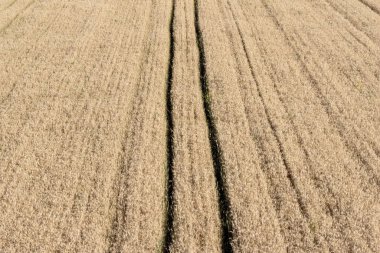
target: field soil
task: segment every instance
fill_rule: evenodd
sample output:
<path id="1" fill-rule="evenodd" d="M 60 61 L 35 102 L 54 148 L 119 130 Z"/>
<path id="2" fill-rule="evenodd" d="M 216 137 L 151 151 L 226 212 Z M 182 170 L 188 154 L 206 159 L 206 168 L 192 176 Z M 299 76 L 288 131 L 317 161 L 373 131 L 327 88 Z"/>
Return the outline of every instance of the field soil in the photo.
<path id="1" fill-rule="evenodd" d="M 97 1 L 41 0 L 0 0 L 0 252 L 333 252 L 380 252 L 380 2 L 376 0 L 222 0 L 101 0 Z"/>

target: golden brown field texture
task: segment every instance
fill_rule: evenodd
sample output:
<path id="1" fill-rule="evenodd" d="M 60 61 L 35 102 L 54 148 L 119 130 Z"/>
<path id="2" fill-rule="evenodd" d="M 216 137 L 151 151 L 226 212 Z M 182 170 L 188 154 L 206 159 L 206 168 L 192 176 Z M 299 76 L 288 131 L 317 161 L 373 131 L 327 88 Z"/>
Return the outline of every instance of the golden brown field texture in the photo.
<path id="1" fill-rule="evenodd" d="M 89 0 L 0 0 L 0 252 L 165 252 L 241 252 L 254 253 L 333 252 L 380 253 L 380 1 L 376 0 Z"/>

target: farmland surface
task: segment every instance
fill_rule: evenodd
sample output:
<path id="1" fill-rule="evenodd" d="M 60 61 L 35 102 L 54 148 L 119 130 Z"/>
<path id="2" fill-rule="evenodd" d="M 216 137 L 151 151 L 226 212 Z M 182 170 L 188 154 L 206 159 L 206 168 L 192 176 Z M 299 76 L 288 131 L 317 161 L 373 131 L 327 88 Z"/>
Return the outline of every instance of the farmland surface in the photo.
<path id="1" fill-rule="evenodd" d="M 0 252 L 281 252 L 380 252 L 380 0 L 113 0 L 0 0 Z"/>

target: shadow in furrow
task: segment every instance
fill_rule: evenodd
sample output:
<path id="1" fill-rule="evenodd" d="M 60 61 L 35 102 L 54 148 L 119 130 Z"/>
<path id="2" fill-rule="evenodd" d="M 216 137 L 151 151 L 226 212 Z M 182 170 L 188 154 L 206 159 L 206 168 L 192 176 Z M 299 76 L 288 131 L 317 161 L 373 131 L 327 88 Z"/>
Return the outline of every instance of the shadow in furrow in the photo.
<path id="1" fill-rule="evenodd" d="M 121 190 L 121 186 L 123 183 L 122 171 L 123 172 L 125 168 L 125 157 L 126 150 L 125 143 L 123 143 L 121 149 L 121 155 L 119 169 L 119 177 L 117 185 L 118 185 L 117 193 L 116 197 L 117 201 L 116 212 L 113 218 L 110 233 L 107 237 L 108 245 L 107 253 L 121 252 L 121 244 L 122 230 L 124 226 L 125 220 L 126 207 L 123 196 L 124 192 Z"/>
<path id="2" fill-rule="evenodd" d="M 200 81 L 202 93 L 203 103 L 206 118 L 209 134 L 209 141 L 210 143 L 217 188 L 218 192 L 219 209 L 222 227 L 222 252 L 233 252 L 232 245 L 233 234 L 232 231 L 231 207 L 223 175 L 223 167 L 221 155 L 221 150 L 218 143 L 216 126 L 215 125 L 211 109 L 209 89 L 207 83 L 206 62 L 204 44 L 199 21 L 199 5 L 198 0 L 194 0 L 194 10 L 196 39 L 199 52 L 199 67 Z"/>
<path id="3" fill-rule="evenodd" d="M 374 12 L 378 15 L 380 15 L 380 13 L 379 9 L 378 9 L 374 6 L 366 1 L 362 0 L 359 0 L 359 2 L 360 2 Z"/>
<path id="4" fill-rule="evenodd" d="M 172 6 L 169 31 L 170 33 L 170 39 L 169 60 L 168 64 L 167 85 L 166 96 L 167 130 L 167 196 L 167 211 L 165 232 L 162 245 L 163 247 L 162 252 L 170 252 L 170 247 L 172 243 L 173 238 L 174 202 L 173 166 L 174 154 L 173 135 L 174 123 L 173 116 L 172 91 L 173 68 L 174 60 L 175 43 L 174 32 L 175 7 L 175 1 L 177 0 L 172 0 Z"/>

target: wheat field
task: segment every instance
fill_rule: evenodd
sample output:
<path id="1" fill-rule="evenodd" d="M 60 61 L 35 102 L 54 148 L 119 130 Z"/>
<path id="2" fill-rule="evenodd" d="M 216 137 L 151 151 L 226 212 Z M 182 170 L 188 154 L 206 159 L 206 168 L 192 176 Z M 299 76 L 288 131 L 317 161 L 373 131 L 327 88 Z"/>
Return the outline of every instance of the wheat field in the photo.
<path id="1" fill-rule="evenodd" d="M 0 252 L 248 252 L 278 253 L 283 252 L 380 252 L 380 0 L 112 0 L 0 0 Z"/>

